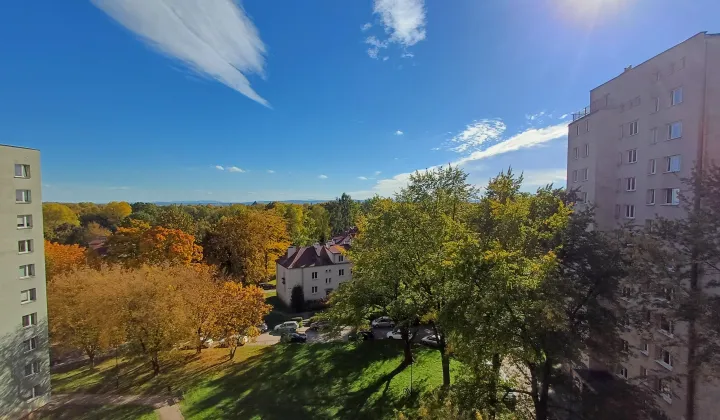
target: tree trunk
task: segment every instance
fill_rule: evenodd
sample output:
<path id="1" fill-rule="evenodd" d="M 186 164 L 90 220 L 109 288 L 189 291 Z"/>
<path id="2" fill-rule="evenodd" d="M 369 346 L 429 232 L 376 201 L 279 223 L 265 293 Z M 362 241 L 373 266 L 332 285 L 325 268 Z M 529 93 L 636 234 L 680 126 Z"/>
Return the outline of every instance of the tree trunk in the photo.
<path id="1" fill-rule="evenodd" d="M 198 342 L 196 349 L 196 354 L 200 354 L 202 350 L 203 344 L 201 328 L 198 328 L 197 330 Z"/>
<path id="2" fill-rule="evenodd" d="M 411 347 L 411 341 L 409 336 L 409 332 L 407 328 L 401 328 L 401 335 L 404 342 L 404 358 L 403 365 L 409 365 L 413 363 L 413 357 Z"/>
<path id="3" fill-rule="evenodd" d="M 95 351 L 91 349 L 86 348 L 85 351 L 85 352 L 89 359 L 91 369 L 95 367 Z"/>
<path id="4" fill-rule="evenodd" d="M 498 397 L 497 399 L 498 391 L 498 382 L 500 371 L 501 364 L 500 355 L 496 352 L 492 357 L 492 373 L 490 379 L 490 411 L 489 416 L 490 420 L 495 420 L 497 415 Z"/>
<path id="5" fill-rule="evenodd" d="M 229 360 L 233 360 L 234 358 L 234 357 L 237 347 L 232 345 L 230 346 L 229 359 Z"/>
<path id="6" fill-rule="evenodd" d="M 548 407 L 549 385 L 549 381 L 552 367 L 552 363 L 551 359 L 546 359 L 543 365 L 541 377 L 536 379 L 540 382 L 539 387 L 539 393 L 537 401 L 535 405 L 536 409 L 536 420 L 548 420 Z"/>
<path id="7" fill-rule="evenodd" d="M 151 357 L 151 363 L 153 371 L 153 376 L 156 376 L 160 374 L 160 367 L 157 353 Z"/>
<path id="8" fill-rule="evenodd" d="M 446 390 L 450 387 L 450 383 L 451 379 L 450 374 L 450 362 L 449 355 L 447 352 L 447 347 L 444 336 L 440 336 L 440 344 L 439 342 L 441 356 L 441 360 L 443 379 L 443 386 Z"/>
<path id="9" fill-rule="evenodd" d="M 696 379 L 697 371 L 697 337 L 696 322 L 697 314 L 695 304 L 695 300 L 690 304 L 694 306 L 689 308 L 688 315 L 687 368 L 687 386 L 685 414 L 685 420 L 695 420 Z M 698 263 L 694 262 L 691 267 L 690 284 L 690 293 L 691 299 L 699 294 L 699 270 Z M 697 251 L 693 249 L 692 256 L 692 260 L 696 261 L 697 255 Z"/>

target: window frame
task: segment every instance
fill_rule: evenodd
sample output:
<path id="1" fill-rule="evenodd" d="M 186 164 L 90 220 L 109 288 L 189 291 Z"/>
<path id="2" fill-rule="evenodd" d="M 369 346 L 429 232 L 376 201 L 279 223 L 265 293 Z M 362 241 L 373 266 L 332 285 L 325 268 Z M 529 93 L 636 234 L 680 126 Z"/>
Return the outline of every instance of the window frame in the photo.
<path id="1" fill-rule="evenodd" d="M 19 270 L 25 268 L 24 270 L 24 274 L 20 276 L 19 275 L 19 279 L 26 279 L 35 277 L 36 273 L 35 266 L 35 264 L 31 263 L 30 264 L 26 264 L 22 265 L 19 266 Z"/>
<path id="2" fill-rule="evenodd" d="M 23 351 L 24 353 L 28 353 L 33 351 L 37 349 L 38 346 L 37 341 L 37 336 L 33 336 L 23 341 Z"/>
<path id="3" fill-rule="evenodd" d="M 589 143 L 587 143 L 584 145 L 584 149 L 583 156 L 584 158 L 589 157 Z"/>
<path id="4" fill-rule="evenodd" d="M 670 105 L 671 107 L 676 106 L 682 104 L 684 100 L 684 95 L 683 88 L 684 87 L 680 86 L 671 90 Z M 676 92 L 679 92 L 679 101 L 676 102 Z"/>
<path id="5" fill-rule="evenodd" d="M 579 149 L 578 147 L 574 147 L 573 151 L 574 153 L 574 158 L 575 160 L 579 159 Z"/>
<path id="6" fill-rule="evenodd" d="M 647 341 L 643 341 L 641 344 L 641 348 L 640 353 L 644 354 L 644 355 L 648 356 L 650 352 L 650 346 L 648 342 Z"/>
<path id="7" fill-rule="evenodd" d="M 625 181 L 626 192 L 632 192 L 636 191 L 636 177 L 628 177 L 626 178 L 625 179 L 626 183 Z"/>
<path id="8" fill-rule="evenodd" d="M 675 121 L 668 124 L 668 140 L 673 140 L 677 139 L 682 138 L 683 134 L 683 125 L 681 120 L 679 121 Z M 679 126 L 679 133 L 677 136 L 673 137 L 673 127 L 677 125 L 678 128 Z"/>
<path id="9" fill-rule="evenodd" d="M 30 165 L 26 164 L 15 164 L 15 169 L 14 178 L 23 179 L 28 179 L 31 177 L 30 170 Z M 17 175 L 17 169 L 21 167 L 21 175 Z"/>
<path id="10" fill-rule="evenodd" d="M 648 173 L 649 175 L 653 175 L 656 174 L 656 167 L 657 165 L 656 158 L 653 158 L 648 161 L 649 163 Z"/>
<path id="11" fill-rule="evenodd" d="M 15 202 L 17 204 L 28 204 L 32 203 L 32 195 L 31 190 L 27 189 L 16 189 L 16 193 Z M 20 193 L 23 198 L 20 200 L 18 200 L 18 193 L 19 195 Z"/>
<path id="12" fill-rule="evenodd" d="M 573 170 L 572 173 L 572 181 L 573 183 L 577 183 L 578 181 L 578 172 L 577 170 Z"/>
<path id="13" fill-rule="evenodd" d="M 581 170 L 582 172 L 582 181 L 588 181 L 589 179 L 589 168 L 586 167 Z"/>
<path id="14" fill-rule="evenodd" d="M 628 164 L 632 164 L 637 163 L 637 149 L 635 148 L 636 149 L 631 149 L 627 150 L 627 162 Z M 632 157 L 633 159 L 630 158 Z"/>
<path id="15" fill-rule="evenodd" d="M 632 137 L 638 134 L 639 130 L 639 124 L 638 120 L 636 120 L 629 123 L 629 137 Z"/>
<path id="16" fill-rule="evenodd" d="M 665 174 L 666 173 L 675 173 L 680 172 L 682 167 L 681 162 L 681 155 L 677 154 L 679 155 L 674 155 L 666 156 Z M 677 166 L 675 170 L 673 170 L 673 164 L 672 166 L 673 158 L 677 158 Z"/>
<path id="17" fill-rule="evenodd" d="M 663 205 L 672 206 L 677 206 L 680 204 L 680 200 L 679 196 L 680 190 L 679 188 L 664 188 L 663 190 L 664 200 Z M 670 201 L 667 201 L 669 197 Z"/>
<path id="18" fill-rule="evenodd" d="M 656 113 L 660 111 L 661 109 L 661 102 L 660 97 L 654 97 L 655 105 L 655 109 L 653 113 Z"/>
<path id="19" fill-rule="evenodd" d="M 34 313 L 27 314 L 22 316 L 22 322 L 21 324 L 24 329 L 27 329 L 33 327 L 37 325 L 37 312 L 32 312 Z M 29 322 L 26 326 L 25 322 L 26 316 Z"/>
<path id="20" fill-rule="evenodd" d="M 34 243 L 33 239 L 22 239 L 18 241 L 18 254 L 22 255 L 27 254 L 33 253 L 34 251 Z M 21 250 L 21 244 L 24 244 L 25 248 L 25 251 Z"/>
<path id="21" fill-rule="evenodd" d="M 37 301 L 37 289 L 35 288 L 30 288 L 21 291 L 21 297 L 20 304 L 26 304 L 31 303 Z"/>
<path id="22" fill-rule="evenodd" d="M 32 215 L 17 215 L 17 218 L 23 218 L 24 225 L 17 225 L 17 229 L 30 229 L 34 226 L 33 225 Z"/>
<path id="23" fill-rule="evenodd" d="M 656 196 L 655 189 L 648 189 L 646 193 L 646 205 L 655 205 L 656 203 Z"/>
<path id="24" fill-rule="evenodd" d="M 38 360 L 34 360 L 30 363 L 24 366 L 24 377 L 30 377 L 39 373 L 40 371 L 40 363 Z M 30 373 L 28 373 L 28 368 L 30 368 Z"/>
<path id="25" fill-rule="evenodd" d="M 318 292 L 318 286 L 312 286 L 311 289 L 311 294 L 317 294 Z"/>
<path id="26" fill-rule="evenodd" d="M 315 272 L 311 272 L 311 279 L 313 280 L 318 279 L 318 273 L 316 270 Z"/>
<path id="27" fill-rule="evenodd" d="M 635 219 L 635 206 L 631 204 L 627 204 L 626 206 L 625 204 L 625 218 L 628 219 Z"/>

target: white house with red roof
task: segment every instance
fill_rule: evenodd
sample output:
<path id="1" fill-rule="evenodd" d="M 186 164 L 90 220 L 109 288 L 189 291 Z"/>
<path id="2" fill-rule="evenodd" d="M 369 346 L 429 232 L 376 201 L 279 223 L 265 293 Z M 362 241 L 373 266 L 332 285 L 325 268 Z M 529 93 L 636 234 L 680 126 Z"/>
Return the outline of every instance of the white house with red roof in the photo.
<path id="1" fill-rule="evenodd" d="M 341 284 L 351 280 L 352 276 L 351 270 L 352 266 L 345 253 L 349 248 L 350 244 L 327 244 L 299 247 L 292 246 L 288 248 L 287 254 L 276 261 L 276 285 L 277 295 L 286 305 L 290 306 L 292 290 L 296 285 L 300 285 L 303 289 L 306 302 L 324 299 Z"/>

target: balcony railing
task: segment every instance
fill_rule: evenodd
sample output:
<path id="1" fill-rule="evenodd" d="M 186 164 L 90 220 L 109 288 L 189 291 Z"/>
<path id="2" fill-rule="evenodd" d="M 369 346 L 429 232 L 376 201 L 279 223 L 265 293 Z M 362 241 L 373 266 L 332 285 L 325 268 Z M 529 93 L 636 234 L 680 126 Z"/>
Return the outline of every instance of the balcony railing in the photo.
<path id="1" fill-rule="evenodd" d="M 573 122 L 582 118 L 590 114 L 591 109 L 589 105 L 581 110 L 572 114 L 572 118 Z"/>

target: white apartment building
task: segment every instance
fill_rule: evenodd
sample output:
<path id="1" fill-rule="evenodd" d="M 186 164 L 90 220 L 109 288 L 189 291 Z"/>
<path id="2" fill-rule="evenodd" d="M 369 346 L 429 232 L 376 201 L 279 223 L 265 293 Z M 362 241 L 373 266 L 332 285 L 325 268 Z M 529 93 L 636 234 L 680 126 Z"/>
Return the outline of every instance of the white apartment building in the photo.
<path id="1" fill-rule="evenodd" d="M 352 279 L 352 265 L 347 259 L 344 252 L 350 247 L 346 245 L 317 245 L 298 248 L 294 246 L 289 247 L 286 255 L 276 261 L 276 285 L 277 295 L 286 305 L 290 306 L 292 290 L 296 285 L 300 285 L 303 289 L 306 302 L 324 299 L 341 284 Z"/>
<path id="2" fill-rule="evenodd" d="M 590 106 L 575 114 L 568 132 L 567 187 L 580 190 L 580 199 L 596 205 L 597 228 L 610 229 L 627 222 L 643 225 L 658 215 L 670 218 L 683 217 L 684 211 L 679 205 L 679 195 L 683 187 L 682 178 L 689 177 L 696 163 L 720 162 L 720 36 L 702 32 L 635 67 L 630 66 L 620 75 L 590 91 Z M 650 314 L 652 337 L 642 337 L 635 331 L 627 332 L 623 345 L 627 347 L 629 356 L 627 361 L 613 369 L 622 378 L 648 377 L 647 383 L 657 392 L 659 405 L 671 419 L 683 419 L 685 411 L 685 383 L 682 375 L 686 368 L 687 353 L 682 346 L 668 344 L 672 338 L 682 337 L 687 327 L 659 314 Z M 696 418 L 704 420 L 720 420 L 720 383 L 701 382 L 697 385 Z M 677 382 L 662 380 L 667 374 L 679 378 Z"/>
<path id="3" fill-rule="evenodd" d="M 40 154 L 38 150 L 0 145 L 0 418 L 18 418 L 47 402 L 50 395 L 49 356 L 42 210 L 41 187 Z"/>

